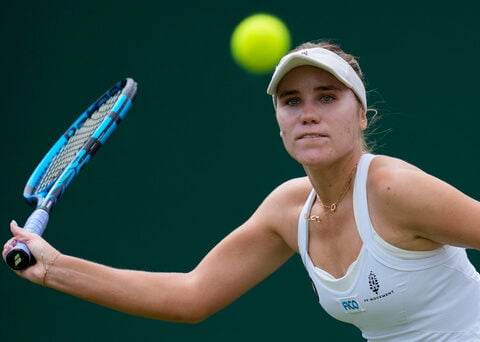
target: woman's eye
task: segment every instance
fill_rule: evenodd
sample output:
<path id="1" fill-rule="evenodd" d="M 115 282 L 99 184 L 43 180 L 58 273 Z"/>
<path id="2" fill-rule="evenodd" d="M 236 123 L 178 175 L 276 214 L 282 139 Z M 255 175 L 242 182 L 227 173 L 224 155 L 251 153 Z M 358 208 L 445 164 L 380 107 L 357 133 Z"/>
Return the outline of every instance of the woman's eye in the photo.
<path id="1" fill-rule="evenodd" d="M 287 105 L 295 105 L 300 103 L 300 100 L 297 98 L 291 98 L 286 101 Z"/>
<path id="2" fill-rule="evenodd" d="M 336 99 L 333 96 L 329 95 L 324 95 L 321 97 L 321 101 L 326 103 L 334 101 Z"/>

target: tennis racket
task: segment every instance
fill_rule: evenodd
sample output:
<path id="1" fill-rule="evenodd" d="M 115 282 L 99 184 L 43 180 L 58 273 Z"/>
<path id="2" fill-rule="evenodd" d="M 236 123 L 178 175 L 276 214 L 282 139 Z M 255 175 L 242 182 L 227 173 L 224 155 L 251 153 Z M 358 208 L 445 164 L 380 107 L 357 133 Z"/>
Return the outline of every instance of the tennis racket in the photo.
<path id="1" fill-rule="evenodd" d="M 37 234 L 42 235 L 48 223 L 50 212 L 69 185 L 117 127 L 130 108 L 135 97 L 137 85 L 134 80 L 127 78 L 117 83 L 91 105 L 78 118 L 66 131 L 51 148 L 36 168 L 28 180 L 23 195 L 28 203 L 37 206 L 25 223 L 24 229 Z M 6 255 L 6 263 L 15 270 L 22 270 L 35 263 L 35 259 L 24 242 L 17 242 L 13 249 Z"/>

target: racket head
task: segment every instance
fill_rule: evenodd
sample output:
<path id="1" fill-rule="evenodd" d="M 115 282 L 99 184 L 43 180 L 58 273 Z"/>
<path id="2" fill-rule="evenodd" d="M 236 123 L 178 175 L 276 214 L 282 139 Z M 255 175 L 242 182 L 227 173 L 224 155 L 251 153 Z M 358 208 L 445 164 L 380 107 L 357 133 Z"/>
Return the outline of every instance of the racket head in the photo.
<path id="1" fill-rule="evenodd" d="M 48 212 L 56 203 L 70 183 L 107 139 L 125 116 L 131 106 L 136 94 L 137 84 L 133 79 L 127 78 L 118 82 L 87 108 L 54 144 L 37 166 L 29 178 L 24 189 L 23 195 L 28 204 L 40 206 Z"/>

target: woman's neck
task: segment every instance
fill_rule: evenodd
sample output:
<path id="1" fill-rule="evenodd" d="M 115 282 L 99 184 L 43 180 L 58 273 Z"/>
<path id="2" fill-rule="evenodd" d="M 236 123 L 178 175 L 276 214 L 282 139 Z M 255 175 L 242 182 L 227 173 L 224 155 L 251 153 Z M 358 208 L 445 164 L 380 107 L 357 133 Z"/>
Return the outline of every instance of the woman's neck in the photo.
<path id="1" fill-rule="evenodd" d="M 333 211 L 349 190 L 353 182 L 355 175 L 356 166 L 363 152 L 357 154 L 353 154 L 332 163 L 328 165 L 316 167 L 311 167 L 305 168 L 306 173 L 309 178 L 311 183 L 317 194 L 317 199 L 324 207 Z"/>

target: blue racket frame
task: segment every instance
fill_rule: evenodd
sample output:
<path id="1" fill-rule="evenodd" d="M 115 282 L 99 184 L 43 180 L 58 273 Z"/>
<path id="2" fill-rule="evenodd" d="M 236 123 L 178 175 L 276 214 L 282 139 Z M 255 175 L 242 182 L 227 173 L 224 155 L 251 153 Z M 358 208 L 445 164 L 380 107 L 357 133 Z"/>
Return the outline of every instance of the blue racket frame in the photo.
<path id="1" fill-rule="evenodd" d="M 31 214 L 24 225 L 24 229 L 42 235 L 47 225 L 50 212 L 72 181 L 109 137 L 123 119 L 131 106 L 136 94 L 136 83 L 130 77 L 118 82 L 84 111 L 56 142 L 38 165 L 28 180 L 24 189 L 23 196 L 29 204 L 38 206 L 35 211 Z M 37 189 L 46 171 L 68 141 L 101 106 L 121 90 L 121 92 L 112 109 L 80 149 L 73 159 L 57 177 L 41 189 Z M 27 246 L 20 241 L 15 246 L 7 255 L 6 261 L 9 266 L 16 270 L 24 269 L 35 262 Z"/>

